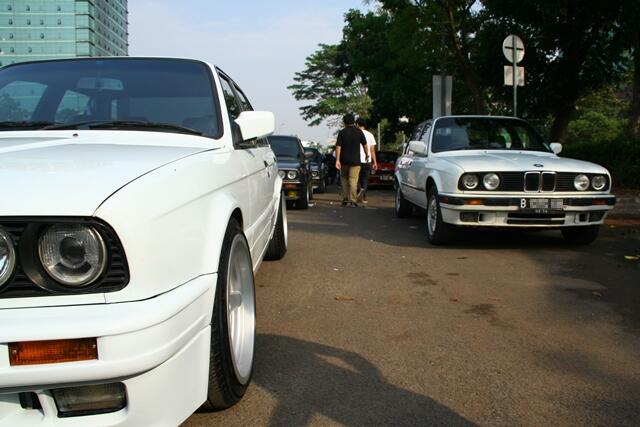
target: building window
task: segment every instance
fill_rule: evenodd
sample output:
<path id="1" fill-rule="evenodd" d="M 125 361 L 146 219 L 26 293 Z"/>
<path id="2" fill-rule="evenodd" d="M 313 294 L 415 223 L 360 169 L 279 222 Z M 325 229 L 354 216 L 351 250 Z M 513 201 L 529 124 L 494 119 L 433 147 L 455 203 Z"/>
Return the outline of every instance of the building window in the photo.
<path id="1" fill-rule="evenodd" d="M 28 47 L 28 53 L 32 53 L 32 48 L 30 47 Z"/>
<path id="2" fill-rule="evenodd" d="M 12 11 L 12 5 L 8 5 L 7 8 L 8 11 Z"/>
<path id="3" fill-rule="evenodd" d="M 9 36 L 10 39 L 13 39 L 14 37 L 13 33 L 10 33 Z"/>
<path id="4" fill-rule="evenodd" d="M 15 48 L 14 47 L 10 47 L 10 53 L 15 53 Z"/>
<path id="5" fill-rule="evenodd" d="M 62 25 L 62 20 L 60 19 L 58 19 L 58 25 Z"/>
<path id="6" fill-rule="evenodd" d="M 8 22 L 9 25 L 13 25 L 13 20 L 11 19 L 9 19 Z"/>
<path id="7" fill-rule="evenodd" d="M 61 11 L 61 7 L 59 4 L 57 7 L 57 11 Z"/>
<path id="8" fill-rule="evenodd" d="M 30 7 L 28 4 L 26 7 L 26 11 L 30 11 Z"/>
<path id="9" fill-rule="evenodd" d="M 31 20 L 29 19 L 27 19 L 26 23 L 28 24 L 26 25 L 31 25 Z"/>
<path id="10" fill-rule="evenodd" d="M 40 25 L 44 25 L 44 19 L 40 19 Z"/>
<path id="11" fill-rule="evenodd" d="M 40 33 L 40 39 L 44 39 L 45 38 L 45 34 L 44 33 Z"/>

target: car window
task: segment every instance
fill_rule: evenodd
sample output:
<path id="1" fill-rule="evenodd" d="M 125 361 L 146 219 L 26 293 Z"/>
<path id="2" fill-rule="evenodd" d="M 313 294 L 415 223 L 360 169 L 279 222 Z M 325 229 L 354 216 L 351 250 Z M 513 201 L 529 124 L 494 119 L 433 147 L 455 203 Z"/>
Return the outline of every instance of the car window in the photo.
<path id="1" fill-rule="evenodd" d="M 297 158 L 300 156 L 301 148 L 297 139 L 293 138 L 285 137 L 272 136 L 268 138 L 268 140 L 270 145 L 275 154 L 279 157 L 292 157 Z"/>
<path id="2" fill-rule="evenodd" d="M 133 59 L 129 58 L 103 59 L 77 59 L 57 61 L 46 61 L 11 65 L 0 70 L 0 121 L 14 121 L 19 117 L 23 120 L 59 122 L 70 125 L 94 121 L 129 120 L 168 124 L 195 129 L 208 136 L 217 137 L 220 129 L 214 91 L 208 66 L 198 61 L 163 59 Z"/>
<path id="3" fill-rule="evenodd" d="M 422 133 L 423 128 L 425 124 L 425 122 L 423 122 L 416 126 L 412 132 L 410 140 L 419 140 L 420 136 Z"/>
<path id="4" fill-rule="evenodd" d="M 423 143 L 428 144 L 429 132 L 429 131 L 431 127 L 431 123 L 426 123 L 419 139 L 419 140 L 425 142 Z"/>
<path id="5" fill-rule="evenodd" d="M 42 83 L 18 80 L 14 80 L 3 86 L 0 90 L 0 121 L 18 121 L 31 120 L 34 112 L 39 102 L 48 86 Z"/>
<path id="6" fill-rule="evenodd" d="M 220 80 L 224 98 L 226 103 L 227 111 L 231 120 L 236 120 L 239 116 L 241 111 L 239 102 L 238 101 L 230 83 L 224 76 L 220 76 Z"/>
<path id="7" fill-rule="evenodd" d="M 439 119 L 436 123 L 432 146 L 433 153 L 448 151 L 465 150 L 521 150 L 551 152 L 549 148 L 535 131 L 525 122 L 521 120 L 506 118 L 469 117 L 451 117 Z"/>
<path id="8" fill-rule="evenodd" d="M 239 100 L 242 107 L 242 111 L 253 111 L 253 107 L 252 106 L 244 94 L 241 89 L 240 89 L 236 86 L 234 86 L 236 90 L 236 92 L 238 96 L 238 100 Z"/>

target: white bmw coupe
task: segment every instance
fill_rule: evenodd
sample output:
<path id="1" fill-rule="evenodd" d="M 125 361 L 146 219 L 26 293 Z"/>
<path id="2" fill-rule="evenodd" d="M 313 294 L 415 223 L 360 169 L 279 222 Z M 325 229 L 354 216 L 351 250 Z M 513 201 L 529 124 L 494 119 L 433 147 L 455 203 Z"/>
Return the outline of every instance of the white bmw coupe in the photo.
<path id="1" fill-rule="evenodd" d="M 198 408 L 224 409 L 242 399 L 253 373 L 256 309 L 254 275 L 263 259 L 282 259 L 287 249 L 287 221 L 275 157 L 264 138 L 275 130 L 273 113 L 255 111 L 241 89 L 219 69 L 196 60 L 147 58 L 105 58 L 49 61 L 16 64 L 0 69 L 0 350 L 0 426 L 125 426 L 178 425 Z"/>
<path id="2" fill-rule="evenodd" d="M 615 203 L 615 196 L 611 195 L 611 176 L 605 168 L 592 163 L 559 157 L 562 147 L 559 143 L 546 144 L 526 121 L 507 117 L 475 116 L 447 116 L 419 124 L 396 164 L 396 189 L 395 210 L 398 217 L 410 216 L 415 205 L 427 211 L 427 237 L 434 244 L 445 244 L 453 240 L 457 227 L 507 227 L 560 229 L 566 241 L 576 244 L 589 244 L 595 239 L 606 215 Z"/>

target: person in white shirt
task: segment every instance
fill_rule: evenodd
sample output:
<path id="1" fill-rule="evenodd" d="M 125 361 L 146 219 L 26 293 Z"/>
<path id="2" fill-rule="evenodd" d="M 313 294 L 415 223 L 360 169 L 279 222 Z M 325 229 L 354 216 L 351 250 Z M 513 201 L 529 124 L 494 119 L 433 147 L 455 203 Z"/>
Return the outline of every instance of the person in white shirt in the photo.
<path id="1" fill-rule="evenodd" d="M 368 185 L 368 179 L 371 168 L 377 169 L 377 162 L 375 150 L 376 142 L 374 135 L 366 129 L 366 121 L 360 117 L 356 121 L 357 126 L 364 134 L 367 142 L 366 153 L 362 146 L 360 148 L 361 166 L 359 178 L 359 183 L 358 202 L 367 203 L 366 196 Z"/>

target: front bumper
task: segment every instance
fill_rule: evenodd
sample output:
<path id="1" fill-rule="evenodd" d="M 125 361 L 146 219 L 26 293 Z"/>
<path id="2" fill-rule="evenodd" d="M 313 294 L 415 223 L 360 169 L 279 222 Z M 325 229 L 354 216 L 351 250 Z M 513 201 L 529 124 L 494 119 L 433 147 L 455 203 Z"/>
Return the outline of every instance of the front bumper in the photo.
<path id="1" fill-rule="evenodd" d="M 21 426 L 109 426 L 178 425 L 197 409 L 206 398 L 211 315 L 215 293 L 216 275 L 204 275 L 162 295 L 147 300 L 127 303 L 0 310 L 0 324 L 13 326 L 0 330 L 0 425 Z M 55 364 L 24 366 L 9 366 L 8 343 L 14 342 L 81 338 L 97 336 L 98 360 Z M 127 407 L 115 413 L 64 418 L 59 418 L 51 390 L 55 388 L 121 382 L 126 386 Z M 20 392 L 35 392 L 43 409 L 23 409 L 19 401 Z"/>
<path id="2" fill-rule="evenodd" d="M 479 195 L 439 194 L 439 200 L 443 221 L 447 223 L 462 226 L 515 227 L 530 227 L 545 228 L 597 225 L 602 224 L 608 212 L 615 204 L 615 195 L 584 195 L 584 196 L 536 193 L 527 193 L 520 195 L 491 195 L 483 194 Z M 548 200 L 549 208 L 529 208 L 530 199 Z"/>
<path id="3" fill-rule="evenodd" d="M 305 184 L 299 181 L 284 181 L 282 186 L 285 196 L 285 200 L 290 201 L 296 201 L 302 199 L 305 193 L 304 192 L 308 190 Z"/>

